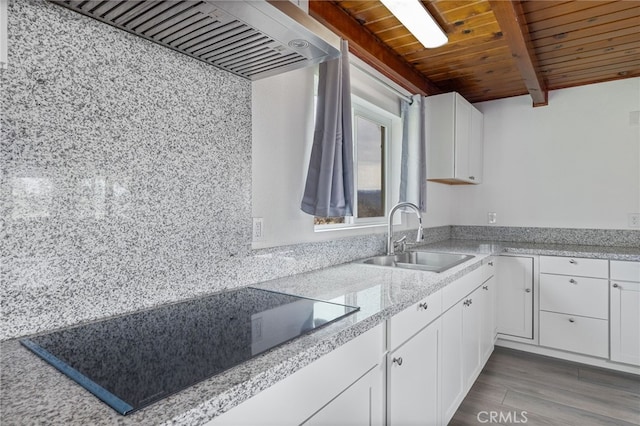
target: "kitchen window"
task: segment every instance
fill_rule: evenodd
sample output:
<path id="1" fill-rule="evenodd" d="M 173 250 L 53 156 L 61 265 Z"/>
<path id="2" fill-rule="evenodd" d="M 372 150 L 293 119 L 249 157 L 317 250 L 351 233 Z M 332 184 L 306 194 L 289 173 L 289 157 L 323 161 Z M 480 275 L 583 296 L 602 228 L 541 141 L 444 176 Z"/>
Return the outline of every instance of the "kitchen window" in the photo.
<path id="1" fill-rule="evenodd" d="M 354 215 L 346 217 L 314 217 L 315 230 L 319 231 L 366 226 L 374 226 L 386 224 L 386 213 L 388 209 L 388 182 L 387 173 L 389 162 L 389 144 L 392 127 L 392 119 L 381 111 L 378 111 L 365 101 L 352 95 L 353 114 L 354 174 Z"/>

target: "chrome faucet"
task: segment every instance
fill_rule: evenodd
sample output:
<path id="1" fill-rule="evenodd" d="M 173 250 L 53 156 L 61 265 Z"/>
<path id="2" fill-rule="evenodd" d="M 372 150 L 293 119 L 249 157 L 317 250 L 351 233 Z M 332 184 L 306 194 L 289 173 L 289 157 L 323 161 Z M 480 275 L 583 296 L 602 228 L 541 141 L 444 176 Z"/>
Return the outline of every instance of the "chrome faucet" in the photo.
<path id="1" fill-rule="evenodd" d="M 414 210 L 417 216 L 419 225 L 417 233 L 416 243 L 420 242 L 424 239 L 421 214 L 419 208 L 415 204 L 408 202 L 402 202 L 395 205 L 390 211 L 388 215 L 387 255 L 391 255 L 395 254 L 395 247 L 398 243 L 402 245 L 402 252 L 406 244 L 406 236 L 396 241 L 392 241 L 393 229 L 393 218 L 394 214 L 397 210 L 401 208 L 408 207 Z"/>

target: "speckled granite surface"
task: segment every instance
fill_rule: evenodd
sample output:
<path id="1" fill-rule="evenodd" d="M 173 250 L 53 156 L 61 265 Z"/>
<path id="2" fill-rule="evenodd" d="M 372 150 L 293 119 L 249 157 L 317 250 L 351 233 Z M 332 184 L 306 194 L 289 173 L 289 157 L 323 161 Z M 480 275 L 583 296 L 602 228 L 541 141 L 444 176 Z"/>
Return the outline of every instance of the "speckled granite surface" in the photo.
<path id="1" fill-rule="evenodd" d="M 448 240 L 425 245 L 424 249 L 438 251 L 474 254 L 474 258 L 441 274 L 369 266 L 360 264 L 347 264 L 265 282 L 258 287 L 329 300 L 344 297 L 349 303 L 359 305 L 362 310 L 347 318 L 260 356 L 211 379 L 207 380 L 129 416 L 123 418 L 84 390 L 23 348 L 14 340 L 0 344 L 0 368 L 3 390 L 0 400 L 3 420 L 10 424 L 31 424 L 51 421 L 51 424 L 175 424 L 196 425 L 215 417 L 270 386 L 411 305 L 485 263 L 492 254 L 509 253 L 576 256 L 640 261 L 640 248 L 623 248 L 583 246 L 519 244 L 489 241 Z"/>
<path id="2" fill-rule="evenodd" d="M 269 249 L 251 251 L 251 83 L 231 74 L 43 0 L 15 0 L 9 2 L 9 68 L 0 72 L 0 165 L 0 221 L 3 235 L 0 247 L 0 340 L 73 325 L 329 266 L 380 253 L 384 250 L 384 234 Z M 427 241 L 449 239 L 450 226 L 427 230 Z"/>
<path id="3" fill-rule="evenodd" d="M 452 226 L 451 238 L 465 240 L 486 240 L 512 242 L 592 246 L 606 246 L 640 248 L 640 230 L 583 229 L 557 228 L 522 227 L 478 226 Z"/>
<path id="4" fill-rule="evenodd" d="M 479 250 L 484 253 L 491 252 L 497 255 L 502 253 L 513 254 L 539 255 L 572 257 L 595 258 L 613 260 L 640 261 L 640 246 L 632 247 L 599 246 L 591 245 L 553 244 L 525 243 L 516 243 L 500 241 L 484 240 L 458 240 L 452 239 L 431 244 L 427 247 L 438 251 L 451 252 L 473 252 Z"/>
<path id="5" fill-rule="evenodd" d="M 0 322 L 0 339 L 139 309 L 221 289 L 236 281 L 235 260 L 250 254 L 251 204 L 251 82 L 43 0 L 18 0 L 9 3 L 9 67 L 0 74 L 1 163 L 0 212 L 4 226 L 0 255 L 2 318 Z"/>
<path id="6" fill-rule="evenodd" d="M 0 340 L 126 313 L 283 276 L 262 286 L 322 298 L 347 297 L 357 300 L 362 309 L 358 315 L 303 338 L 177 394 L 130 417 L 122 417 L 13 341 L 0 344 L 1 424 L 196 424 L 228 409 L 349 340 L 478 265 L 485 255 L 505 248 L 490 242 L 443 242 L 431 248 L 480 254 L 475 259 L 441 275 L 409 271 L 391 271 L 359 265 L 345 265 L 300 275 L 294 275 L 383 252 L 385 235 L 351 238 L 331 242 L 250 251 L 250 85 L 246 81 L 179 54 L 41 0 L 11 0 L 9 10 L 9 70 L 0 71 L 0 162 L 3 166 L 0 187 L 0 217 L 3 235 L 0 247 Z M 550 246 L 512 246 L 511 252 L 574 255 L 611 258 L 639 259 L 637 234 L 623 232 L 619 236 L 628 250 Z M 450 238 L 450 226 L 428 230 L 428 243 Z M 509 239 L 474 231 L 465 236 L 481 239 Z M 521 231 L 504 230 L 504 234 L 523 236 Z"/>
<path id="7" fill-rule="evenodd" d="M 266 282 L 259 287 L 328 300 L 341 297 L 360 307 L 360 311 L 346 318 L 258 357 L 213 378 L 200 383 L 128 416 L 121 416 L 82 388 L 59 373 L 13 340 L 0 343 L 0 369 L 3 391 L 0 397 L 3 424 L 30 424 L 43 422 L 53 424 L 92 424 L 96 425 L 119 424 L 200 424 L 222 413 L 380 323 L 389 317 L 481 265 L 489 255 L 478 253 L 475 258 L 444 273 L 438 274 L 426 272 L 380 268 L 359 264 L 348 264 Z"/>

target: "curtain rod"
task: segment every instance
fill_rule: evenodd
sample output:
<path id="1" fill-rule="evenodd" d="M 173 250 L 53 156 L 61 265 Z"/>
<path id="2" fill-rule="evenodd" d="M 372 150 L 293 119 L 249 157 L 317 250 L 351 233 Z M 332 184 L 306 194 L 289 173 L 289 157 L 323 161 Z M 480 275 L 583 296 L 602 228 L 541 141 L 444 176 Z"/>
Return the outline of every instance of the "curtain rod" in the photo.
<path id="1" fill-rule="evenodd" d="M 395 88 L 391 86 L 387 83 L 379 79 L 379 77 L 375 75 L 371 72 L 358 64 L 350 60 L 350 64 L 373 79 L 375 81 L 388 90 L 395 94 L 402 99 L 411 104 L 413 103 L 413 98 L 404 94 Z"/>

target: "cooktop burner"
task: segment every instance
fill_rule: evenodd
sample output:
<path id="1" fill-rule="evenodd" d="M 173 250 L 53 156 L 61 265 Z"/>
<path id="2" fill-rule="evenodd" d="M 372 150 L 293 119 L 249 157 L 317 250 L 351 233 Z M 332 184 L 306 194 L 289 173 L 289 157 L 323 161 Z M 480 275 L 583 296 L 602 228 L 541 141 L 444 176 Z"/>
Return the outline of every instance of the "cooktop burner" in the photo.
<path id="1" fill-rule="evenodd" d="M 358 311 L 356 307 L 253 288 L 243 288 L 188 301 L 21 340 L 22 344 L 94 394 L 121 414 L 126 414 L 139 409 L 203 380 L 218 374 L 276 346 Z"/>

